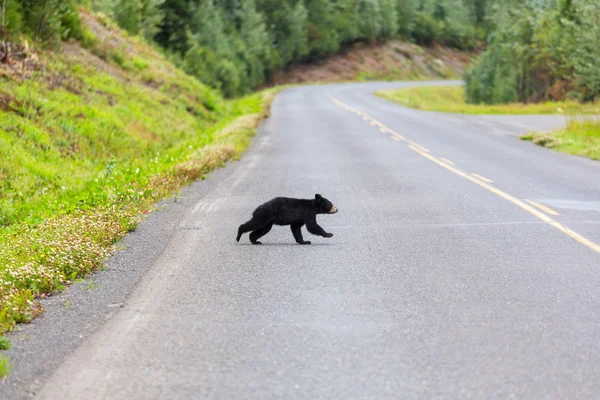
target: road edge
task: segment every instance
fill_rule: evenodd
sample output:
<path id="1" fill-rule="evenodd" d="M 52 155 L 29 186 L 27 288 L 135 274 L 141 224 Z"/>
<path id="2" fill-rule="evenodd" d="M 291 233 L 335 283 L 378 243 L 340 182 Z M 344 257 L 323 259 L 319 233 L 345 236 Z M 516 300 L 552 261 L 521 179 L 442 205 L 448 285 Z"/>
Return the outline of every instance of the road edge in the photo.
<path id="1" fill-rule="evenodd" d="M 118 250 L 106 260 L 104 268 L 89 275 L 83 280 L 67 287 L 62 291 L 40 300 L 45 312 L 28 324 L 20 324 L 11 332 L 5 334 L 11 341 L 11 349 L 2 353 L 11 359 L 13 369 L 7 377 L 0 381 L 0 398 L 18 400 L 31 398 L 51 376 L 54 370 L 88 338 L 108 321 L 122 306 L 167 247 L 190 207 L 213 190 L 223 180 L 235 171 L 239 164 L 234 160 L 227 163 L 224 167 L 211 172 L 206 180 L 200 180 L 183 187 L 179 192 L 156 203 L 154 210 L 140 223 L 135 231 L 128 234 L 116 244 Z M 256 134 L 248 147 L 242 154 L 242 159 L 252 152 L 270 114 L 271 106 L 279 92 L 285 88 L 276 89 L 266 104 L 255 129 Z"/>

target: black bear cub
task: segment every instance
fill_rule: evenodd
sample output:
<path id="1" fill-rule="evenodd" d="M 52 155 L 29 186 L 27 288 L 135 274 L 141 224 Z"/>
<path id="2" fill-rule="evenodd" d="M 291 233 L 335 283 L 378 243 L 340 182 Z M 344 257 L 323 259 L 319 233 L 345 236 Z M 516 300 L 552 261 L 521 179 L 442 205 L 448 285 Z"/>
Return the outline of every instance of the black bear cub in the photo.
<path id="1" fill-rule="evenodd" d="M 275 198 L 257 207 L 253 214 L 252 219 L 240 226 L 238 230 L 236 241 L 239 241 L 242 235 L 247 232 L 251 232 L 249 236 L 251 243 L 256 244 L 262 244 L 258 239 L 267 234 L 271 229 L 273 225 L 279 225 L 281 226 L 290 225 L 294 237 L 297 243 L 306 245 L 312 243 L 303 239 L 301 228 L 305 224 L 308 231 L 313 234 L 328 238 L 332 237 L 333 233 L 328 233 L 321 227 L 317 223 L 316 218 L 317 214 L 335 214 L 338 210 L 330 201 L 319 194 L 316 194 L 314 199 L 298 199 L 282 197 Z"/>

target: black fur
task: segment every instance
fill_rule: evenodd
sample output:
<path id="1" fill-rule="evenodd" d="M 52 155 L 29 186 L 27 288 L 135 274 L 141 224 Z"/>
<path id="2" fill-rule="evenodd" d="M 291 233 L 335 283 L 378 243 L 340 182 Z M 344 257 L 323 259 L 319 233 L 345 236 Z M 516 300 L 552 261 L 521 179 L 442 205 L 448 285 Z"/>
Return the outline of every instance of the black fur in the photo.
<path id="1" fill-rule="evenodd" d="M 239 241 L 242 235 L 247 232 L 251 232 L 249 236 L 250 240 L 253 244 L 262 244 L 258 239 L 267 234 L 271 229 L 273 225 L 279 225 L 281 226 L 290 225 L 294 238 L 298 244 L 309 244 L 312 242 L 303 240 L 301 229 L 303 225 L 306 225 L 308 231 L 314 235 L 330 238 L 334 235 L 327 232 L 317 224 L 316 218 L 317 214 L 332 214 L 338 211 L 336 207 L 327 199 L 318 194 L 316 194 L 314 199 L 307 200 L 282 197 L 275 198 L 261 205 L 253 212 L 253 218 L 239 227 L 236 241 Z"/>

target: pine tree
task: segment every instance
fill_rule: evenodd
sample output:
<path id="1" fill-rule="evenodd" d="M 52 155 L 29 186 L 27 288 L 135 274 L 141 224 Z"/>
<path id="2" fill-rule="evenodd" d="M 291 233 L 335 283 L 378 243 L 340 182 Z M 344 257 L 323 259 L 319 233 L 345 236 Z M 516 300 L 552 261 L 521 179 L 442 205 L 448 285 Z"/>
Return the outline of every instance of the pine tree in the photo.
<path id="1" fill-rule="evenodd" d="M 155 35 L 154 38 L 162 47 L 183 55 L 188 52 L 193 44 L 189 39 L 192 28 L 192 21 L 196 9 L 198 5 L 198 1 L 186 0 L 166 0 L 159 6 L 163 17 L 158 27 L 158 31 Z"/>
<path id="2" fill-rule="evenodd" d="M 396 6 L 398 22 L 398 33 L 403 36 L 409 36 L 414 29 L 415 15 L 417 11 L 418 5 L 418 0 L 396 0 Z"/>
<path id="3" fill-rule="evenodd" d="M 153 38 L 160 30 L 160 26 L 164 17 L 164 13 L 161 8 L 161 7 L 165 0 L 141 0 L 141 7 L 140 11 L 141 15 L 141 19 L 138 33 L 143 36 L 149 39 Z"/>
<path id="4" fill-rule="evenodd" d="M 382 16 L 378 1 L 376 0 L 359 0 L 357 7 L 360 18 L 360 36 L 370 42 L 372 42 L 380 36 L 382 32 Z"/>
<path id="5" fill-rule="evenodd" d="M 328 0 L 306 0 L 306 6 L 308 13 L 308 34 L 309 52 L 312 58 L 319 58 L 338 50 L 339 46 L 338 37 L 335 27 L 335 10 L 332 3 Z"/>
<path id="6" fill-rule="evenodd" d="M 270 44 L 272 41 L 266 27 L 263 17 L 257 10 L 254 0 L 240 0 L 240 3 L 236 19 L 239 26 L 239 36 L 243 42 L 243 48 L 240 55 L 245 59 L 247 66 L 249 88 L 254 88 L 264 80 L 265 72 L 272 67 L 272 60 Z"/>
<path id="7" fill-rule="evenodd" d="M 112 16 L 120 27 L 126 30 L 130 33 L 135 34 L 139 32 L 141 25 L 141 14 L 142 4 L 141 0 L 122 0 L 113 2 L 111 12 L 108 16 Z"/>
<path id="8" fill-rule="evenodd" d="M 396 0 L 379 0 L 380 5 L 381 19 L 381 36 L 386 39 L 394 37 L 398 32 L 398 17 L 396 5 Z"/>
<path id="9" fill-rule="evenodd" d="M 361 32 L 360 27 L 361 21 L 361 17 L 358 12 L 357 4 L 357 0 L 337 0 L 334 4 L 335 25 L 334 27 L 337 33 L 339 42 L 342 43 L 346 43 L 354 41 L 361 37 Z"/>

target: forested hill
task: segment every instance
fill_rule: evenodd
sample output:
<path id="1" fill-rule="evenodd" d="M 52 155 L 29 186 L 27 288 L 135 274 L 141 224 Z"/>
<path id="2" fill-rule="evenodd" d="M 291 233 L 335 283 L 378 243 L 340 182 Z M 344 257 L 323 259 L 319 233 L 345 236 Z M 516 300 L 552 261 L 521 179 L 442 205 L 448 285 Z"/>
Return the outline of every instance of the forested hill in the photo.
<path id="1" fill-rule="evenodd" d="M 220 88 L 226 96 L 243 94 L 270 80 L 275 73 L 287 66 L 322 59 L 356 42 L 373 42 L 398 37 L 413 41 L 419 45 L 439 44 L 460 49 L 472 49 L 478 39 L 484 39 L 486 30 L 485 18 L 489 0 L 175 0 L 93 0 L 87 5 L 111 17 L 123 28 L 134 34 L 140 34 L 156 42 L 170 53 L 188 73 L 196 74 L 205 84 Z"/>
<path id="2" fill-rule="evenodd" d="M 85 29 L 82 29 L 77 8 L 82 6 L 107 16 L 132 35 L 139 35 L 160 47 L 178 66 L 229 97 L 247 93 L 298 65 L 302 67 L 354 47 L 357 42 L 372 47 L 396 38 L 425 47 L 442 47 L 466 50 L 482 45 L 487 50 L 466 76 L 468 101 L 488 103 L 572 98 L 585 101 L 595 100 L 600 92 L 599 46 L 600 40 L 600 2 L 596 0 L 8 0 L 2 2 L 2 25 L 0 29 L 3 43 L 18 40 L 23 35 L 36 38 L 49 45 L 68 38 L 85 40 Z M 4 43 L 0 48 L 0 59 L 6 52 Z"/>

